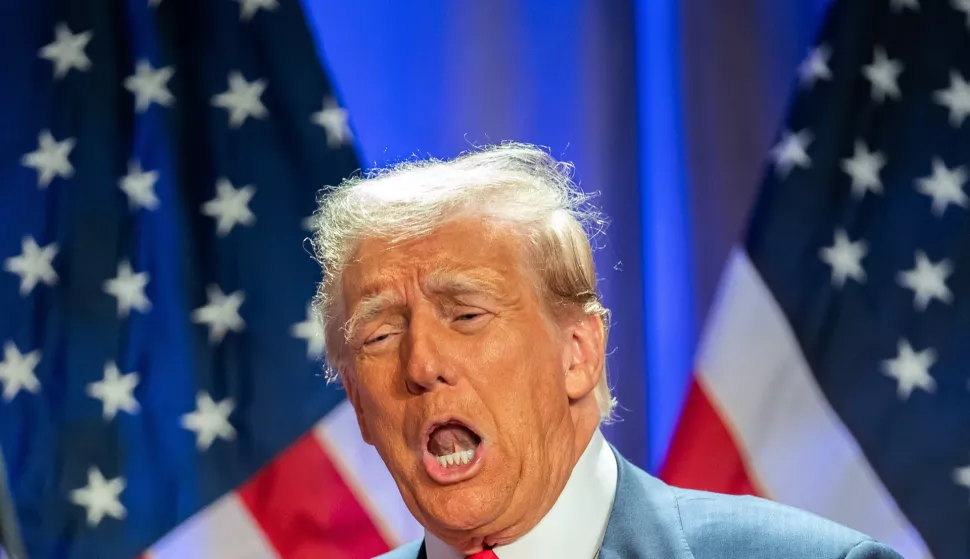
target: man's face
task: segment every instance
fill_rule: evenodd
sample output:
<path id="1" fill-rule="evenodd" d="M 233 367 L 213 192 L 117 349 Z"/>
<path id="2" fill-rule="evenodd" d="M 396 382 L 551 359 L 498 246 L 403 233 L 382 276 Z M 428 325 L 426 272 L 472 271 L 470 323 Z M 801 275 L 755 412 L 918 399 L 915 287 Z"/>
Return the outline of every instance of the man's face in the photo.
<path id="1" fill-rule="evenodd" d="M 377 240 L 364 241 L 342 279 L 345 308 L 350 321 L 349 367 L 341 375 L 356 410 L 364 438 L 378 449 L 415 518 L 438 534 L 492 536 L 518 523 L 531 523 L 540 503 L 554 499 L 577 457 L 570 399 L 577 383 L 568 379 L 578 346 L 571 329 L 559 326 L 539 298 L 535 277 L 529 271 L 521 244 L 508 231 L 485 229 L 481 221 L 465 220 L 446 224 L 427 237 L 393 245 Z M 589 393 L 599 375 L 582 381 L 582 392 Z"/>

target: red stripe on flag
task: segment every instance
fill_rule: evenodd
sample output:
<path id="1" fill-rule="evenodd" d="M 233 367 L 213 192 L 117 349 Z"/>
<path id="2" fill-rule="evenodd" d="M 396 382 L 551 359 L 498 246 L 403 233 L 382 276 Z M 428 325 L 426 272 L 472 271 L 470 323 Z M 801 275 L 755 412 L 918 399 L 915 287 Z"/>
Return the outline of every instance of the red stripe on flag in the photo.
<path id="1" fill-rule="evenodd" d="M 678 487 L 698 489 L 723 493 L 760 495 L 747 470 L 745 461 L 734 439 L 722 418 L 700 384 L 695 377 L 691 384 L 678 427 L 675 432 L 660 476 L 665 482 Z"/>
<path id="2" fill-rule="evenodd" d="M 241 499 L 246 505 L 256 522 L 283 559 L 368 559 L 388 551 L 389 546 L 341 476 L 322 447 L 311 432 L 303 437 L 238 490 Z"/>

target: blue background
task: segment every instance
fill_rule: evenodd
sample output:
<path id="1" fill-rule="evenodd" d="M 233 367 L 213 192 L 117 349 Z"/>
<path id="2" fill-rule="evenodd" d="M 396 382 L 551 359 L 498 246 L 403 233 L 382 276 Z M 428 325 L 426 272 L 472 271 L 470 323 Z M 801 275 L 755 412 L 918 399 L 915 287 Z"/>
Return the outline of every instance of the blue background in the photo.
<path id="1" fill-rule="evenodd" d="M 826 0 L 596 0 L 452 2 L 446 1 L 399 2 L 303 0 L 322 58 L 349 113 L 365 169 L 415 155 L 447 158 L 480 144 L 512 140 L 539 144 L 576 165 L 576 176 L 585 190 L 601 192 L 599 202 L 612 219 L 605 245 L 596 253 L 602 290 L 615 322 L 610 341 L 609 374 L 621 407 L 621 421 L 606 428 L 606 434 L 628 458 L 654 472 L 661 464 L 688 385 L 695 345 L 727 252 L 741 233 L 768 150 L 784 113 L 797 66 L 809 48 L 827 4 Z"/>

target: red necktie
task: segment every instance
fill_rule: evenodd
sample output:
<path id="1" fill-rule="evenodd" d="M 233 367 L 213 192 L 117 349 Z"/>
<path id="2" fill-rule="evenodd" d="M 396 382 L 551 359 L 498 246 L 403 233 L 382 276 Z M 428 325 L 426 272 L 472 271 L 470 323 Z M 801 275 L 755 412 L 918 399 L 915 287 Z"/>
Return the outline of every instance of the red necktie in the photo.
<path id="1" fill-rule="evenodd" d="M 494 552 L 490 550 L 485 550 L 468 557 L 467 559 L 498 559 Z"/>

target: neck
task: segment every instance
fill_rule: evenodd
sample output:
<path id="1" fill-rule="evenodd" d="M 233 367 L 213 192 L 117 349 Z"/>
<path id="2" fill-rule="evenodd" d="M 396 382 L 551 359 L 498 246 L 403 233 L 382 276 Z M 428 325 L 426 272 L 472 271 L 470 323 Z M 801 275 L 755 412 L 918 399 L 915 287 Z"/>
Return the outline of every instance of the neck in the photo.
<path id="1" fill-rule="evenodd" d="M 600 414 L 598 405 L 590 395 L 581 402 L 577 402 L 571 410 L 572 418 L 574 425 L 574 450 L 570 470 L 576 464 L 588 445 L 594 433 L 600 426 Z"/>

